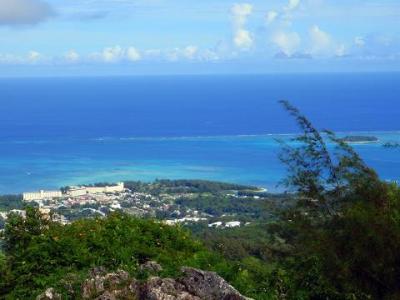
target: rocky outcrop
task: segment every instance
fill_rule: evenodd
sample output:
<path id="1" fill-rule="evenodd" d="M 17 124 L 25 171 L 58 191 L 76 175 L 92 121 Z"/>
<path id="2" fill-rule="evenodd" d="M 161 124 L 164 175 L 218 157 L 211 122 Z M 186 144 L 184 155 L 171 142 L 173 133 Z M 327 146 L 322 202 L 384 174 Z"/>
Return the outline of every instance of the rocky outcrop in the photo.
<path id="1" fill-rule="evenodd" d="M 161 265 L 154 261 L 147 261 L 147 262 L 143 264 L 139 267 L 142 272 L 147 272 L 152 273 L 152 274 L 161 272 L 163 270 L 161 266 Z"/>
<path id="2" fill-rule="evenodd" d="M 86 279 L 82 285 L 82 298 L 85 299 L 93 299 L 93 298 L 106 300 L 107 299 L 117 299 L 117 297 L 124 295 L 128 295 L 133 297 L 136 296 L 136 286 L 137 285 L 133 286 L 134 281 L 129 275 L 126 271 L 118 270 L 117 272 L 111 273 L 107 273 L 92 271 L 90 272 L 91 276 L 90 278 Z M 132 285 L 134 290 L 130 290 L 130 289 Z"/>
<path id="3" fill-rule="evenodd" d="M 204 271 L 193 268 L 186 268 L 182 268 L 182 275 L 180 278 L 176 279 L 153 277 L 148 280 L 142 287 L 140 295 L 140 299 L 151 300 L 243 300 L 248 299 L 242 295 L 222 278 L 220 276 L 213 272 Z"/>
<path id="4" fill-rule="evenodd" d="M 47 288 L 46 291 L 36 297 L 36 300 L 61 300 L 61 295 L 55 292 L 56 291 L 52 288 Z"/>
<path id="5" fill-rule="evenodd" d="M 184 267 L 182 270 L 183 276 L 177 280 L 183 284 L 188 292 L 197 296 L 201 299 L 207 300 L 220 299 L 228 300 L 241 299 L 246 299 L 234 288 L 230 285 L 221 277 L 214 272 L 203 271 L 197 269 Z"/>
<path id="6" fill-rule="evenodd" d="M 128 299 L 151 300 L 241 300 L 250 299 L 243 296 L 216 273 L 193 268 L 183 267 L 181 276 L 176 279 L 153 276 L 146 281 L 142 282 L 130 277 L 128 273 L 122 270 L 108 274 L 103 268 L 97 268 L 90 271 L 89 276 L 83 283 L 81 287 L 81 298 L 85 299 L 108 300 Z M 163 269 L 155 262 L 149 262 L 141 266 L 139 270 L 155 273 L 159 272 Z M 48 289 L 46 292 L 38 296 L 37 300 L 62 299 L 53 289 Z"/>
<path id="7" fill-rule="evenodd" d="M 142 288 L 140 292 L 140 299 L 151 300 L 199 300 L 202 299 L 193 294 L 190 294 L 186 289 L 184 285 L 175 280 L 170 278 L 166 278 L 152 277 L 146 283 L 142 285 Z"/>

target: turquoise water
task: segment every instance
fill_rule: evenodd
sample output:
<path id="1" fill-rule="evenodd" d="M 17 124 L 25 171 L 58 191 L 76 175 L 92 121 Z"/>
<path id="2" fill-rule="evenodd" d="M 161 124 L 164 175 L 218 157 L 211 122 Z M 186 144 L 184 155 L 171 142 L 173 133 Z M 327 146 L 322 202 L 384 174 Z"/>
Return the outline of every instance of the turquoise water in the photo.
<path id="1" fill-rule="evenodd" d="M 0 174 L 0 193 L 19 192 L 41 188 L 57 188 L 65 185 L 134 179 L 148 181 L 158 178 L 190 178 L 218 180 L 257 185 L 273 191 L 280 190 L 275 186 L 285 175 L 284 167 L 277 158 L 279 146 L 275 138 L 288 139 L 290 135 L 261 135 L 257 136 L 239 136 L 160 138 L 113 138 L 49 140 L 2 142 L 0 146 L 2 172 Z M 400 180 L 400 149 L 389 149 L 381 147 L 383 142 L 390 141 L 400 142 L 400 133 L 396 132 L 364 133 L 379 137 L 379 142 L 353 145 L 366 161 L 370 165 L 378 170 L 384 180 Z"/>
<path id="2" fill-rule="evenodd" d="M 318 128 L 326 128 L 341 132 L 369 132 L 378 136 L 382 142 L 354 146 L 370 165 L 378 170 L 383 179 L 396 180 L 400 178 L 400 150 L 381 147 L 383 141 L 400 141 L 400 73 L 376 73 L 371 74 L 307 74 L 227 76 L 176 76 L 144 77 L 0 79 L 0 193 L 11 193 L 76 184 L 133 179 L 149 181 L 158 178 L 197 178 L 253 184 L 276 190 L 276 185 L 285 175 L 284 167 L 277 159 L 278 145 L 274 139 L 297 130 L 296 124 L 277 102 L 281 99 L 288 99 L 305 113 Z"/>

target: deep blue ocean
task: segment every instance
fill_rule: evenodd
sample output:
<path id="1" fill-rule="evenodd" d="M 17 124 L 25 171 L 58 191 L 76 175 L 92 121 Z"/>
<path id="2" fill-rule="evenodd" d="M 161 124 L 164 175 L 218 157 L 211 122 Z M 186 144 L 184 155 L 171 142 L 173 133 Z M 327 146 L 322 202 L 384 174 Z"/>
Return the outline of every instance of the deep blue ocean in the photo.
<path id="1" fill-rule="evenodd" d="M 380 139 L 378 143 L 354 145 L 369 164 L 377 169 L 383 179 L 400 180 L 400 149 L 387 149 L 381 146 L 386 141 L 400 141 L 400 73 L 376 73 L 371 74 L 333 74 L 214 76 L 165 76 L 121 77 L 0 79 L 0 194 L 59 187 L 66 185 L 133 179 L 146 181 L 158 178 L 200 178 L 258 185 L 273 190 L 285 174 L 285 170 L 277 158 L 279 147 L 275 139 L 297 131 L 295 123 L 277 102 L 286 98 L 299 108 L 319 128 L 325 128 L 348 134 L 375 135 Z"/>

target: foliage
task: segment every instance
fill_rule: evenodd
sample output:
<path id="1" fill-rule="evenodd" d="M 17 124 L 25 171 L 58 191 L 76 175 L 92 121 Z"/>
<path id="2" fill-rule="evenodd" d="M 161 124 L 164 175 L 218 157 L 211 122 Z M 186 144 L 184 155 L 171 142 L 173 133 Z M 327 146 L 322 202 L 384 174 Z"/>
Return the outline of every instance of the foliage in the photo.
<path id="1" fill-rule="evenodd" d="M 276 217 L 278 211 L 279 211 L 284 207 L 292 205 L 291 196 L 282 195 L 264 194 L 250 193 L 250 197 L 238 197 L 221 193 L 212 194 L 210 193 L 202 193 L 191 196 L 181 196 L 175 202 L 182 207 L 188 208 L 209 214 L 215 217 L 220 217 L 224 215 L 228 215 L 235 216 L 235 219 L 243 221 L 254 221 L 252 220 L 270 221 Z"/>
<path id="2" fill-rule="evenodd" d="M 292 250 L 280 263 L 280 267 L 284 269 L 286 278 L 290 278 L 286 288 L 286 295 L 296 298 L 299 293 L 305 295 L 306 299 L 397 299 L 400 295 L 398 280 L 400 276 L 400 255 L 397 250 L 400 246 L 400 190 L 398 186 L 380 181 L 376 173 L 370 169 L 346 142 L 336 137 L 332 132 L 326 131 L 321 133 L 294 107 L 284 100 L 283 105 L 297 121 L 303 133 L 284 146 L 280 158 L 288 166 L 289 175 L 285 183 L 296 190 L 301 198 L 296 206 L 288 210 L 283 214 L 280 222 L 270 226 L 270 233 L 283 239 L 292 246 Z"/>
<path id="3" fill-rule="evenodd" d="M 140 192 L 147 192 L 154 195 L 157 195 L 161 193 L 167 193 L 171 194 L 176 193 L 204 193 L 208 192 L 212 193 L 233 190 L 243 191 L 244 190 L 256 190 L 256 188 L 251 186 L 247 186 L 235 184 L 218 182 L 202 180 L 174 180 L 160 179 L 152 183 L 145 183 L 138 181 L 125 181 L 125 187 L 133 191 Z"/>
<path id="4" fill-rule="evenodd" d="M 22 195 L 0 195 L 0 211 L 8 211 L 14 209 L 21 209 L 23 206 Z"/>
<path id="5" fill-rule="evenodd" d="M 274 242 L 270 240 L 268 235 L 266 235 L 267 224 L 256 224 L 250 226 L 222 229 L 209 229 L 197 230 L 196 236 L 203 240 L 206 246 L 209 248 L 219 252 L 225 257 L 231 260 L 239 261 L 249 257 L 253 257 L 266 262 L 270 260 L 273 256 Z"/>
<path id="6" fill-rule="evenodd" d="M 252 283 L 257 282 L 258 292 L 264 287 L 270 299 L 400 299 L 400 255 L 398 251 L 400 244 L 400 189 L 397 184 L 382 182 L 374 171 L 368 167 L 353 149 L 342 139 L 337 138 L 334 133 L 327 131 L 320 132 L 294 107 L 287 102 L 283 102 L 284 107 L 296 118 L 303 133 L 288 143 L 282 143 L 283 148 L 280 157 L 288 168 L 288 178 L 283 182 L 295 193 L 289 199 L 295 200 L 292 205 L 282 205 L 280 217 L 264 224 L 260 222 L 243 228 L 225 229 L 211 229 L 204 227 L 194 226 L 194 230 L 209 248 L 253 271 L 258 277 L 252 279 Z M 193 204 L 201 208 L 207 202 L 196 199 Z M 228 202 L 220 207 L 230 207 Z M 186 205 L 190 205 L 188 198 Z"/>
<path id="7" fill-rule="evenodd" d="M 181 266 L 191 266 L 216 271 L 246 292 L 252 294 L 257 288 L 257 283 L 250 278 L 256 278 L 251 270 L 244 271 L 240 265 L 229 262 L 218 255 L 208 250 L 198 241 L 192 238 L 188 231 L 180 227 L 170 226 L 154 221 L 134 218 L 123 214 L 112 214 L 106 218 L 86 219 L 80 220 L 64 226 L 42 216 L 37 209 L 28 207 L 25 218 L 15 214 L 10 216 L 4 234 L 4 248 L 5 258 L 0 257 L 1 293 L 0 297 L 11 299 L 29 299 L 42 291 L 47 287 L 51 286 L 67 295 L 63 283 L 70 278 L 74 278 L 78 281 L 83 279 L 91 267 L 102 266 L 110 270 L 122 269 L 127 270 L 134 276 L 140 278 L 141 274 L 138 269 L 139 264 L 149 260 L 155 260 L 163 266 L 162 276 L 176 276 Z M 249 283 L 248 287 L 240 285 L 245 280 Z"/>
<path id="8" fill-rule="evenodd" d="M 301 114 L 299 110 L 286 101 L 280 101 L 286 109 L 296 120 L 303 133 L 292 139 L 290 144 L 286 143 L 282 143 L 282 150 L 280 156 L 281 161 L 287 166 L 289 175 L 284 182 L 287 186 L 295 188 L 299 195 L 304 196 L 308 199 L 313 200 L 318 207 L 324 210 L 324 213 L 332 214 L 344 200 L 359 193 L 366 187 L 372 184 L 374 185 L 369 190 L 375 191 L 374 197 L 382 186 L 376 173 L 366 165 L 357 153 L 344 140 L 337 137 L 333 132 L 325 130 L 321 133 L 317 130 L 305 116 Z M 329 151 L 326 139 L 335 146 L 333 151 Z M 378 191 L 374 190 L 378 187 Z"/>
<path id="9" fill-rule="evenodd" d="M 251 199 L 237 198 L 223 195 L 223 196 L 216 195 L 210 194 L 200 194 L 193 197 L 181 197 L 175 201 L 176 203 L 184 207 L 186 207 L 201 211 L 214 216 L 220 216 L 227 213 L 237 213 L 243 215 L 250 214 L 254 216 L 259 216 L 268 211 L 265 209 L 268 200 L 262 199 Z"/>

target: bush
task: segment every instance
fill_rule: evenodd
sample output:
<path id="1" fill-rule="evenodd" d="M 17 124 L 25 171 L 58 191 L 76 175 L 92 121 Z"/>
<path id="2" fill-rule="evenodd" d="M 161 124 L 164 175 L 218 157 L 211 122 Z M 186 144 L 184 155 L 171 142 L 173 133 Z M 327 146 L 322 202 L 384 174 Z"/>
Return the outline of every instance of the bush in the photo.
<path id="1" fill-rule="evenodd" d="M 68 225 L 62 225 L 45 218 L 34 208 L 27 208 L 26 218 L 16 215 L 10 215 L 4 234 L 4 255 L 0 259 L 0 266 L 2 282 L 1 291 L 1 296 L 13 299 L 28 299 L 49 287 L 54 287 L 66 295 L 65 282 L 69 282 L 69 286 L 79 286 L 78 282 L 84 278 L 90 268 L 100 265 L 110 271 L 121 269 L 127 270 L 131 275 L 141 278 L 141 273 L 138 268 L 140 264 L 148 260 L 155 260 L 163 266 L 162 276 L 176 276 L 181 266 L 189 266 L 217 272 L 231 282 L 238 284 L 243 281 L 243 274 L 237 273 L 237 265 L 230 263 L 219 255 L 206 249 L 200 242 L 192 238 L 188 231 L 178 226 L 171 226 L 155 221 L 135 218 L 124 214 L 115 213 L 105 218 L 85 219 L 76 221 Z M 245 285 L 241 292 L 246 292 Z"/>

